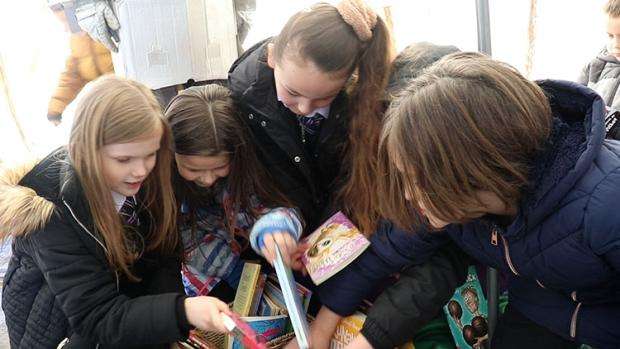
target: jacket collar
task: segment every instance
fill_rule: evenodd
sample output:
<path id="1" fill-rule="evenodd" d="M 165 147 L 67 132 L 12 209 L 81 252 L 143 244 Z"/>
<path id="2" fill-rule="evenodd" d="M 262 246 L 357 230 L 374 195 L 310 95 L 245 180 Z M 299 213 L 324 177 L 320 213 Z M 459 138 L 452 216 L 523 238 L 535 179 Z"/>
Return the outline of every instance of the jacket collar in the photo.
<path id="1" fill-rule="evenodd" d="M 532 161 L 531 169 L 528 176 L 530 184 L 525 190 L 520 203 L 518 216 L 506 232 L 506 236 L 517 236 L 533 228 L 558 209 L 559 204 L 591 166 L 602 145 L 605 135 L 605 127 L 604 123 L 605 107 L 603 100 L 593 91 L 585 87 L 572 82 L 545 80 L 537 82 L 549 99 L 553 115 L 553 122 L 552 131 L 546 145 Z"/>

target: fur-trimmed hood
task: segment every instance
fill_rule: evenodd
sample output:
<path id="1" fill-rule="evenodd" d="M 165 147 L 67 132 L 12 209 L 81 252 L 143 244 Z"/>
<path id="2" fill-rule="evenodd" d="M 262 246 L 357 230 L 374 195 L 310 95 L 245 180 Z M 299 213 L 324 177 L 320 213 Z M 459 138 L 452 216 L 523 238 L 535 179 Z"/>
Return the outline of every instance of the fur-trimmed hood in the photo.
<path id="1" fill-rule="evenodd" d="M 35 190 L 29 187 L 21 185 L 20 182 L 37 165 L 38 161 L 31 161 L 14 168 L 7 170 L 0 174 L 0 238 L 4 239 L 9 235 L 18 236 L 27 234 L 32 231 L 42 228 L 49 220 L 54 211 L 55 204 L 41 196 L 39 196 Z"/>
<path id="2" fill-rule="evenodd" d="M 60 183 L 69 183 L 69 175 L 66 148 L 62 147 L 57 149 L 40 161 L 30 161 L 19 166 L 3 171 L 0 175 L 0 238 L 4 238 L 9 235 L 16 236 L 21 236 L 42 228 L 47 224 L 57 208 L 62 203 L 61 196 Z"/>

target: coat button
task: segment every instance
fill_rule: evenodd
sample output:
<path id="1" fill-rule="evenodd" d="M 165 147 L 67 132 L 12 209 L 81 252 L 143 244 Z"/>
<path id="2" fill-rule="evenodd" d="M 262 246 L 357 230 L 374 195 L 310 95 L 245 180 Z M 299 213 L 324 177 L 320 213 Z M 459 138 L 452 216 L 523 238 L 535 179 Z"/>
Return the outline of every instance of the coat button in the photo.
<path id="1" fill-rule="evenodd" d="M 253 113 L 250 113 L 248 116 L 249 119 L 252 120 L 254 119 L 254 117 Z"/>
<path id="2" fill-rule="evenodd" d="M 261 123 L 260 123 L 262 127 L 266 127 L 267 126 L 267 122 L 265 121 L 261 121 Z"/>
<path id="3" fill-rule="evenodd" d="M 295 156 L 294 158 L 294 162 L 299 163 L 301 162 L 301 157 L 299 156 Z"/>

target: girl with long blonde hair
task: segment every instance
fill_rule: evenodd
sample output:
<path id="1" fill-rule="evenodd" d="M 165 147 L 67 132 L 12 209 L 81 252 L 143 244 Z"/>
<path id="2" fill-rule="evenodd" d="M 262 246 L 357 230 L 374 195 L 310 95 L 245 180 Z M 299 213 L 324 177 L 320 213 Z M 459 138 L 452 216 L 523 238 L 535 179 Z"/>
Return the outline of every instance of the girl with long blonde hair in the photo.
<path id="1" fill-rule="evenodd" d="M 136 82 L 107 75 L 93 83 L 81 96 L 68 146 L 57 149 L 32 167 L 5 173 L 0 182 L 0 232 L 13 235 L 13 253 L 5 279 L 3 304 L 12 348 L 55 347 L 62 341 L 64 346 L 73 348 L 110 347 L 162 347 L 186 337 L 191 326 L 203 329 L 225 331 L 218 314 L 229 310 L 225 304 L 211 297 L 185 298 L 180 280 L 180 252 L 176 222 L 176 208 L 171 179 L 170 132 L 158 103 L 148 88 Z"/>

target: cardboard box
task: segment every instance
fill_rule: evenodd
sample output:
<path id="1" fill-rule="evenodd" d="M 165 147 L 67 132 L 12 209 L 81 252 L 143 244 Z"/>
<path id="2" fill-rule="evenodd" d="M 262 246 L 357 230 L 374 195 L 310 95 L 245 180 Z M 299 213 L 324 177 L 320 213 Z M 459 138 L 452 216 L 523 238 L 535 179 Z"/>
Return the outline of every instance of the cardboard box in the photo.
<path id="1" fill-rule="evenodd" d="M 115 4 L 115 9 L 121 25 L 119 35 L 120 39 L 119 52 L 113 55 L 114 66 L 117 74 L 140 82 L 154 89 L 185 83 L 190 79 L 197 81 L 216 79 L 226 79 L 229 67 L 238 56 L 234 8 L 232 0 L 117 0 Z"/>

